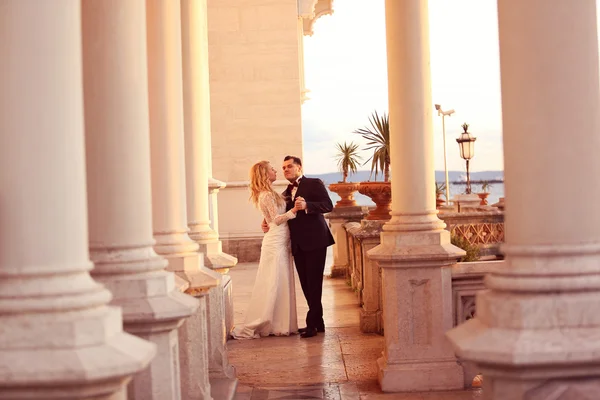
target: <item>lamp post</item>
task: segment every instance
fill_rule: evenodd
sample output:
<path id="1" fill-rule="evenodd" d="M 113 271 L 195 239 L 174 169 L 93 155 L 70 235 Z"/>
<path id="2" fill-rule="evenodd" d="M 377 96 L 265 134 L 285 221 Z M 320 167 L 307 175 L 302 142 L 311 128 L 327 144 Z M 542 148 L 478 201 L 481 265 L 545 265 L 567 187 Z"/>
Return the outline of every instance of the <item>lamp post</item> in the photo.
<path id="1" fill-rule="evenodd" d="M 471 136 L 468 130 L 469 125 L 465 123 L 462 125 L 463 131 L 460 137 L 456 140 L 459 145 L 461 158 L 466 159 L 466 166 L 467 180 L 466 193 L 471 194 L 470 174 L 469 169 L 469 161 L 474 155 L 474 143 L 476 138 Z"/>
<path id="2" fill-rule="evenodd" d="M 444 161 L 445 179 L 446 201 L 446 205 L 450 204 L 449 203 L 449 198 L 450 194 L 449 189 L 449 182 L 447 165 L 446 156 L 446 144 L 445 121 L 445 116 L 451 116 L 455 112 L 454 108 L 447 111 L 443 111 L 440 104 L 435 104 L 435 108 L 438 112 L 438 116 L 442 116 L 443 140 L 443 147 Z"/>

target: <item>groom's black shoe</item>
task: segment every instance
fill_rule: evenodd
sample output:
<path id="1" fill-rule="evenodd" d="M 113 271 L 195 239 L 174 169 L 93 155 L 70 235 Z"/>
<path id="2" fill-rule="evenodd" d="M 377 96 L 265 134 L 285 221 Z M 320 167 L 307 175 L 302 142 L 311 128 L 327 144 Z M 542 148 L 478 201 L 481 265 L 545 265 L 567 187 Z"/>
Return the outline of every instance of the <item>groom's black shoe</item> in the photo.
<path id="1" fill-rule="evenodd" d="M 320 333 L 325 333 L 325 327 L 320 327 L 315 330 Z M 306 326 L 305 328 L 299 328 L 298 331 L 301 334 L 305 333 L 307 330 Z"/>
<path id="2" fill-rule="evenodd" d="M 317 336 L 317 329 L 315 328 L 306 328 L 303 330 L 305 331 L 300 334 L 301 338 L 307 338 Z"/>

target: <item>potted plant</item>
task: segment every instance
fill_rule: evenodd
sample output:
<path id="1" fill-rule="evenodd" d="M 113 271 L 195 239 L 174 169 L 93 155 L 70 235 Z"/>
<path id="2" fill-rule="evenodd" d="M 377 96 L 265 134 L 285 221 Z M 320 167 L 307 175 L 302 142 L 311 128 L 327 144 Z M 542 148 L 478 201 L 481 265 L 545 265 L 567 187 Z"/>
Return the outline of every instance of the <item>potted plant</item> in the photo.
<path id="1" fill-rule="evenodd" d="M 359 144 L 357 144 L 344 142 L 343 144 L 339 143 L 336 144 L 336 149 L 337 151 L 336 158 L 340 172 L 342 172 L 342 181 L 337 183 L 333 183 L 329 185 L 329 189 L 339 195 L 341 199 L 336 203 L 335 207 L 338 208 L 356 206 L 353 194 L 359 187 L 358 183 L 347 182 L 349 174 L 357 172 L 359 163 L 362 160 L 358 153 Z"/>
<path id="2" fill-rule="evenodd" d="M 383 182 L 369 181 L 360 183 L 359 192 L 371 198 L 376 205 L 375 209 L 370 211 L 366 219 L 375 220 L 386 220 L 391 218 L 391 183 L 389 182 L 390 166 L 390 142 L 389 117 L 385 112 L 380 116 L 375 110 L 369 118 L 370 126 L 355 131 L 354 133 L 361 135 L 367 142 L 367 147 L 363 150 L 370 150 L 374 153 L 363 165 L 371 161 L 371 175 L 375 174 L 376 181 L 379 171 L 383 173 Z"/>
<path id="3" fill-rule="evenodd" d="M 445 198 L 445 192 L 446 186 L 444 182 L 440 183 L 436 182 L 436 208 L 438 209 L 443 205 L 445 204 L 445 200 L 441 197 L 444 196 Z"/>
<path id="4" fill-rule="evenodd" d="M 482 191 L 481 193 L 477 193 L 478 197 L 481 199 L 480 204 L 481 205 L 488 205 L 487 198 L 490 194 L 489 191 L 491 189 L 492 185 L 486 180 L 487 181 L 482 181 Z"/>

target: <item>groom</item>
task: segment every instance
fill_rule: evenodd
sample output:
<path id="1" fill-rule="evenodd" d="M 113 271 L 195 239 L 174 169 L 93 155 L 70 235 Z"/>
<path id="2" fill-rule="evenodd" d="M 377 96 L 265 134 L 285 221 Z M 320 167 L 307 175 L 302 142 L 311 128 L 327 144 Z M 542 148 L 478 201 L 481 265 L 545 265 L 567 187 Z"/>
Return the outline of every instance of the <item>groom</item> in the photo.
<path id="1" fill-rule="evenodd" d="M 317 332 L 326 332 L 323 317 L 322 295 L 323 275 L 325 266 L 327 247 L 335 243 L 323 214 L 332 211 L 333 205 L 324 185 L 320 179 L 304 177 L 302 173 L 302 163 L 300 158 L 293 156 L 285 156 L 283 164 L 284 177 L 291 183 L 283 194 L 286 200 L 286 210 L 290 210 L 295 204 L 302 210 L 297 213 L 296 218 L 288 221 L 291 239 L 292 252 L 302 289 L 309 308 L 306 318 L 306 328 L 299 329 L 302 338 L 317 336 Z"/>

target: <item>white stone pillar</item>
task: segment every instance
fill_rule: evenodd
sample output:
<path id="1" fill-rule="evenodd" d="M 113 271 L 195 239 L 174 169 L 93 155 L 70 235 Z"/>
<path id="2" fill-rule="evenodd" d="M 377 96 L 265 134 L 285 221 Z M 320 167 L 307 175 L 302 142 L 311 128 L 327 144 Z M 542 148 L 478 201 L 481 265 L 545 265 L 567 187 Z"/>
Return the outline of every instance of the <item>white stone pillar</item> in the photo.
<path id="1" fill-rule="evenodd" d="M 182 22 L 182 42 L 184 114 L 187 203 L 188 226 L 190 230 L 189 236 L 195 241 L 201 245 L 201 251 L 205 253 L 206 243 L 218 239 L 218 235 L 210 226 L 208 199 L 209 194 L 208 181 L 209 177 L 208 158 L 210 134 L 210 104 L 207 11 L 206 0 L 181 0 Z"/>
<path id="2" fill-rule="evenodd" d="M 208 184 L 208 138 L 210 134 L 210 102 L 208 53 L 207 0 L 181 0 L 183 80 L 185 147 L 188 224 L 190 228 L 190 237 L 200 245 L 201 254 L 207 252 L 206 243 L 218 239 L 218 235 L 209 227 Z M 234 388 L 236 384 L 235 369 L 229 364 L 226 341 L 228 336 L 225 326 L 224 294 L 223 279 L 220 273 L 202 266 L 200 271 L 205 277 L 210 287 L 216 281 L 219 285 L 208 292 L 207 302 L 208 314 L 208 330 L 209 372 L 212 385 L 229 383 Z"/>
<path id="3" fill-rule="evenodd" d="M 93 268 L 88 251 L 83 105 L 81 28 L 81 5 L 80 1 L 38 2 L 8 0 L 0 2 L 0 53 L 5 56 L 0 64 L 0 184 L 1 192 L 0 263 L 0 397 L 7 399 L 27 399 L 54 398 L 120 400 L 126 399 L 125 385 L 132 375 L 146 367 L 155 353 L 155 345 L 123 332 L 120 308 L 107 306 L 111 298 L 110 292 L 91 278 L 88 272 Z"/>
<path id="4" fill-rule="evenodd" d="M 600 297 L 600 212 L 593 203 L 600 195 L 597 175 L 600 170 L 600 100 L 596 1 L 535 0 L 524 2 L 498 1 L 506 189 L 506 265 L 486 277 L 487 291 L 478 294 L 476 318 L 454 329 L 449 335 L 461 357 L 477 362 L 484 375 L 484 395 L 486 399 L 572 399 L 597 398 L 600 389 L 600 316 L 597 311 Z M 558 29 L 568 21 L 570 29 Z"/>
<path id="5" fill-rule="evenodd" d="M 382 267 L 382 282 L 385 342 L 384 356 L 378 360 L 380 385 L 385 392 L 455 389 L 463 387 L 462 369 L 458 364 L 444 333 L 452 327 L 451 266 L 464 252 L 451 245 L 449 232 L 444 230 L 444 223 L 438 219 L 435 203 L 431 88 L 430 71 L 428 9 L 428 0 L 386 0 L 386 24 L 390 129 L 391 141 L 391 164 L 393 169 L 392 190 L 392 218 L 384 227 L 381 236 L 381 244 L 367 253 Z"/>
<path id="6" fill-rule="evenodd" d="M 197 271 L 199 267 L 198 246 L 188 235 L 186 208 L 185 163 L 183 120 L 183 101 L 182 82 L 180 0 L 147 0 L 148 69 L 152 186 L 154 236 L 157 242 L 155 251 L 169 260 L 169 269 L 173 271 Z"/>
<path id="7" fill-rule="evenodd" d="M 196 300 L 180 292 L 175 286 L 173 273 L 164 271 L 168 262 L 153 251 L 150 175 L 150 147 L 149 138 L 145 0 L 107 0 L 99 2 L 95 0 L 82 0 L 83 54 L 89 221 L 91 259 L 95 264 L 93 276 L 113 292 L 113 303 L 123 308 L 124 326 L 126 330 L 158 345 L 158 355 L 147 369 L 135 376 L 128 389 L 130 399 L 178 399 L 180 395 L 177 327 L 198 308 Z"/>
<path id="8" fill-rule="evenodd" d="M 197 244 L 188 235 L 186 204 L 186 181 L 184 137 L 182 70 L 181 11 L 179 0 L 147 0 L 148 66 L 152 188 L 154 235 L 157 242 L 155 251 L 168 259 L 168 268 L 189 283 L 189 288 L 185 291 L 202 298 L 206 289 L 217 285 L 216 281 L 210 281 L 201 270 L 203 263 Z M 182 383 L 190 383 L 182 386 L 182 399 L 210 399 L 210 385 L 208 379 L 208 345 L 206 341 L 201 345 L 190 346 L 180 351 L 190 355 L 186 360 L 192 361 L 182 365 Z M 181 346 L 189 344 L 189 329 L 196 329 L 197 324 L 184 324 L 180 330 Z M 206 313 L 205 307 L 200 307 L 196 313 Z M 195 315 L 192 320 L 197 321 L 199 317 Z"/>

